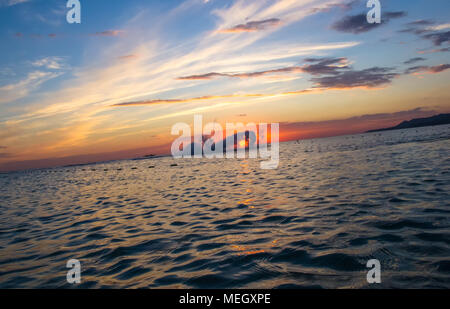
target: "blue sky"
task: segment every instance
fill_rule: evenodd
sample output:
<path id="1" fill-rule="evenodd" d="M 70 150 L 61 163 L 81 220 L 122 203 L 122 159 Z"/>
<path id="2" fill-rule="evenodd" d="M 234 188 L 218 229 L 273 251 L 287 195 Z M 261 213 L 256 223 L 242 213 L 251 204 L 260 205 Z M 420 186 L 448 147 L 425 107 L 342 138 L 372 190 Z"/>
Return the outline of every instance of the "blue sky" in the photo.
<path id="1" fill-rule="evenodd" d="M 382 24 L 371 29 L 357 17 L 367 13 L 366 1 L 337 0 L 259 1 L 198 0 L 178 1 L 110 0 L 80 1 L 82 7 L 81 24 L 67 24 L 66 19 L 66 0 L 0 0 L 0 130 L 0 163 L 17 162 L 105 152 L 116 152 L 143 147 L 162 147 L 167 144 L 171 125 L 179 121 L 189 122 L 194 113 L 202 113 L 207 120 L 232 121 L 240 117 L 243 122 L 286 122 L 325 121 L 372 114 L 393 114 L 413 110 L 424 112 L 448 111 L 450 2 L 445 0 L 426 1 L 382 0 Z"/>

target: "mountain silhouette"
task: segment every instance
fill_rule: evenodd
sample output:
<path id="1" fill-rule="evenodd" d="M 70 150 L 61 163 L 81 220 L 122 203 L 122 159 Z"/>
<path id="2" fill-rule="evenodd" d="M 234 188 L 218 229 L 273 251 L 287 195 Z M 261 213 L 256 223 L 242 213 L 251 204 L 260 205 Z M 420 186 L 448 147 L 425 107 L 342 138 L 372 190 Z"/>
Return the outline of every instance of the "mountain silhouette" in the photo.
<path id="1" fill-rule="evenodd" d="M 398 125 L 393 127 L 386 128 L 367 131 L 367 133 L 373 132 L 377 132 L 403 129 L 414 128 L 430 126 L 450 124 L 450 114 L 441 114 L 430 117 L 424 118 L 419 118 L 413 119 L 409 121 L 404 121 Z"/>

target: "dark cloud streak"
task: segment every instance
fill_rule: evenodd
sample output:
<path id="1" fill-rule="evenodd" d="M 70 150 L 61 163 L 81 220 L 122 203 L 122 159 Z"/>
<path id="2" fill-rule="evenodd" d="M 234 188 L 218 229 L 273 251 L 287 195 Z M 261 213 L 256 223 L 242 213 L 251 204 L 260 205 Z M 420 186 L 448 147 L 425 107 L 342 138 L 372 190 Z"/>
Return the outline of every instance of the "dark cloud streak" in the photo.
<path id="1" fill-rule="evenodd" d="M 368 23 L 366 14 L 360 14 L 356 15 L 346 16 L 342 19 L 334 23 L 331 27 L 333 29 L 340 32 L 359 34 L 362 33 L 367 32 L 387 23 L 392 19 L 399 18 L 406 16 L 406 12 L 400 11 L 396 12 L 386 12 L 382 14 L 382 22 L 379 24 L 372 24 Z"/>
<path id="2" fill-rule="evenodd" d="M 406 24 L 406 28 L 399 31 L 399 32 L 404 33 L 411 33 L 419 36 L 424 39 L 429 40 L 436 46 L 441 46 L 445 43 L 450 43 L 450 31 L 438 31 L 431 26 L 436 25 L 435 21 L 427 20 L 418 20 L 413 22 Z M 444 49 L 439 51 L 449 51 Z"/>
<path id="3" fill-rule="evenodd" d="M 273 19 L 269 19 L 260 21 L 251 21 L 244 24 L 240 24 L 230 28 L 223 30 L 219 31 L 222 33 L 228 33 L 249 32 L 253 32 L 258 31 L 265 30 L 268 28 L 272 28 L 281 25 L 281 20 L 277 18 L 271 18 Z"/>
<path id="4" fill-rule="evenodd" d="M 412 64 L 418 62 L 424 61 L 427 59 L 420 57 L 414 57 L 416 58 L 412 58 L 404 62 L 404 64 Z"/>
<path id="5" fill-rule="evenodd" d="M 409 68 L 405 71 L 405 74 L 422 73 L 435 74 L 443 72 L 449 69 L 450 69 L 450 64 L 440 64 L 442 65 L 430 66 L 416 66 Z"/>
<path id="6" fill-rule="evenodd" d="M 377 88 L 391 83 L 394 78 L 398 76 L 398 73 L 393 72 L 393 68 L 376 67 L 360 70 L 351 70 L 328 76 L 313 78 L 311 80 L 314 84 L 314 88 L 338 89 L 361 88 Z"/>
<path id="7" fill-rule="evenodd" d="M 312 75 L 335 74 L 342 70 L 348 69 L 349 67 L 347 64 L 347 58 L 321 58 L 323 59 L 317 58 L 308 58 L 304 61 L 311 63 L 315 63 L 313 64 L 307 65 L 303 67 L 303 71 Z"/>
<path id="8" fill-rule="evenodd" d="M 432 41 L 435 46 L 440 46 L 444 43 L 450 43 L 450 31 L 445 31 L 447 32 L 439 32 L 431 33 L 423 35 L 423 38 L 427 39 Z"/>
<path id="9" fill-rule="evenodd" d="M 347 60 L 346 58 L 323 58 L 321 59 L 309 58 L 304 60 L 310 64 L 299 66 L 287 67 L 269 70 L 243 73 L 221 73 L 213 72 L 202 74 L 179 77 L 178 80 L 209 80 L 222 77 L 235 78 L 255 78 L 273 74 L 284 73 L 300 73 L 305 72 L 314 75 L 335 73 L 340 70 L 348 68 L 346 64 Z"/>

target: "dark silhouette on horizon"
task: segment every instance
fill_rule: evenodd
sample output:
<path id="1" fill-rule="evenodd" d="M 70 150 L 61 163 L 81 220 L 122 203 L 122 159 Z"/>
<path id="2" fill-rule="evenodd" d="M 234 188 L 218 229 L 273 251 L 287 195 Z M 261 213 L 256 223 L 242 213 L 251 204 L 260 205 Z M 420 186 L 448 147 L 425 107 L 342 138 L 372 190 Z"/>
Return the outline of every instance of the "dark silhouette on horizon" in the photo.
<path id="1" fill-rule="evenodd" d="M 441 114 L 430 117 L 424 118 L 419 118 L 413 119 L 409 121 L 404 121 L 398 125 L 393 127 L 379 129 L 371 130 L 367 131 L 367 133 L 394 130 L 423 127 L 428 126 L 430 126 L 450 124 L 450 114 Z"/>

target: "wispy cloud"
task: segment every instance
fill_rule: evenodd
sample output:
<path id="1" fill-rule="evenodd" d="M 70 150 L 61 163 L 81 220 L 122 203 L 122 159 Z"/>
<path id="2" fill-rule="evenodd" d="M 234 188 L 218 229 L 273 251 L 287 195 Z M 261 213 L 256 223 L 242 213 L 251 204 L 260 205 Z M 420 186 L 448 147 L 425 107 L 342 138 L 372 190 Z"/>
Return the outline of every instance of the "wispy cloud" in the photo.
<path id="1" fill-rule="evenodd" d="M 440 24 L 426 27 L 425 29 L 428 31 L 439 31 L 443 30 L 450 29 L 450 23 L 445 23 L 447 24 Z"/>
<path id="2" fill-rule="evenodd" d="M 311 13 L 329 12 L 331 10 L 335 8 L 338 8 L 342 10 L 351 10 L 354 6 L 360 2 L 359 0 L 349 0 L 351 1 L 343 2 L 326 3 L 321 6 L 315 7 L 311 10 Z"/>
<path id="3" fill-rule="evenodd" d="M 57 77 L 62 73 L 54 72 L 32 71 L 26 78 L 15 83 L 13 83 L 0 87 L 0 104 L 5 103 L 12 102 L 28 95 L 32 91 L 36 89 L 45 82 Z"/>
<path id="4" fill-rule="evenodd" d="M 0 0 L 0 7 L 3 6 L 12 6 L 23 3 L 29 2 L 32 0 Z"/>
<path id="5" fill-rule="evenodd" d="M 32 62 L 33 67 L 41 67 L 52 70 L 58 70 L 62 69 L 66 66 L 65 61 L 63 57 L 46 57 Z"/>
<path id="6" fill-rule="evenodd" d="M 100 111 L 102 105 L 110 106 L 112 102 L 130 102 L 135 98 L 139 98 L 153 96 L 176 89 L 183 90 L 184 86 L 174 84 L 174 80 L 180 73 L 210 68 L 212 65 L 218 67 L 229 67 L 245 65 L 257 66 L 261 63 L 268 63 L 289 57 L 294 57 L 304 55 L 312 55 L 321 52 L 354 47 L 360 42 L 347 42 L 312 45 L 275 45 L 267 51 L 252 50 L 248 48 L 248 39 L 228 42 L 221 40 L 217 42 L 212 38 L 202 38 L 197 47 L 187 53 L 183 50 L 160 62 L 153 63 L 152 58 L 156 51 L 147 49 L 150 44 L 136 48 L 131 54 L 140 56 L 132 61 L 118 61 L 115 57 L 115 64 L 106 68 L 95 67 L 81 71 L 77 74 L 77 79 L 69 84 L 78 86 L 66 87 L 48 97 L 45 103 L 45 107 L 34 112 L 20 117 L 20 121 L 26 121 L 37 118 L 88 108 L 89 113 L 95 113 L 95 110 Z M 245 56 L 237 56 L 242 49 L 247 49 Z M 93 102 L 102 102 L 96 104 L 94 108 Z M 209 44 L 212 39 L 214 44 Z M 126 41 L 120 44 L 128 44 Z M 80 93 L 79 89 L 84 89 Z"/>

